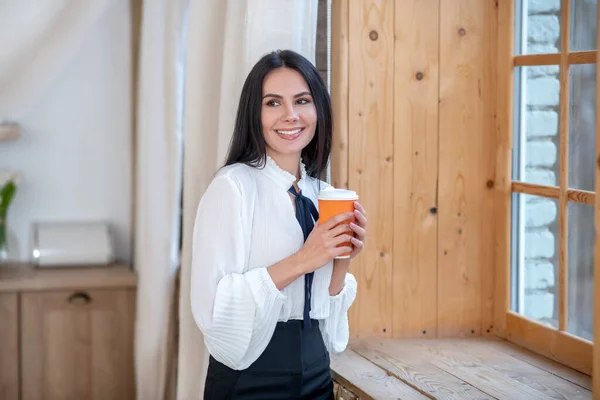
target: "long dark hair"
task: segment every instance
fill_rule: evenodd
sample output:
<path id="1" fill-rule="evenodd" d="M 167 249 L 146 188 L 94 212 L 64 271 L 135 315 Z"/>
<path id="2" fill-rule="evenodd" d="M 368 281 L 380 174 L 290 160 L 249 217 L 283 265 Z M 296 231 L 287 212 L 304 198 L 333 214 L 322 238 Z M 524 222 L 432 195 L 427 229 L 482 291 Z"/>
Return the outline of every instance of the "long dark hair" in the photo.
<path id="1" fill-rule="evenodd" d="M 242 89 L 234 130 L 225 165 L 240 163 L 259 168 L 264 167 L 266 160 L 266 147 L 262 131 L 261 116 L 263 84 L 266 75 L 272 70 L 285 67 L 295 70 L 302 75 L 310 90 L 317 113 L 317 122 L 315 134 L 310 143 L 303 149 L 301 154 L 308 175 L 314 178 L 323 179 L 331 150 L 332 134 L 332 114 L 330 97 L 326 87 L 319 73 L 309 60 L 294 51 L 288 50 L 278 50 L 270 53 L 262 57 L 254 66 L 247 77 Z"/>

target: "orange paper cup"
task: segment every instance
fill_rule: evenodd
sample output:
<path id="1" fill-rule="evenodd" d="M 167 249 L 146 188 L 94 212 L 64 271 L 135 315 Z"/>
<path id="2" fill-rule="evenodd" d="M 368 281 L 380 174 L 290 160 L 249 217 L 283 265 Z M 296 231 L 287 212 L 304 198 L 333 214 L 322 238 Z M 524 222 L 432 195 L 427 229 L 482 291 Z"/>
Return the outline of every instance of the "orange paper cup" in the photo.
<path id="1" fill-rule="evenodd" d="M 323 224 L 329 219 L 337 215 L 348 212 L 355 212 L 354 202 L 358 200 L 358 194 L 354 191 L 329 187 L 322 190 L 318 195 L 319 215 L 319 224 Z M 355 221 L 355 217 L 354 216 L 342 223 L 348 224 Z M 338 247 L 353 246 L 350 242 L 339 244 Z M 350 253 L 335 257 L 341 259 L 349 258 L 350 254 Z"/>

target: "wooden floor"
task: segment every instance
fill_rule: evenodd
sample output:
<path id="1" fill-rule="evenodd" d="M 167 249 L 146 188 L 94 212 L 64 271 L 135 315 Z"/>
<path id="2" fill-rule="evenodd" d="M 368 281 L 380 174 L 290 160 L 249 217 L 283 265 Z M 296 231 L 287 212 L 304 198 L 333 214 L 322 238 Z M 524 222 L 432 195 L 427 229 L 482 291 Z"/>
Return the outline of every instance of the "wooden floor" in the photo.
<path id="1" fill-rule="evenodd" d="M 341 386 L 340 399 L 461 399 L 499 399 L 514 400 L 537 399 L 556 399 L 575 400 L 592 399 L 591 378 L 554 362 L 501 340 L 490 338 L 473 338 L 467 339 L 403 340 L 374 339 L 351 342 L 348 349 L 340 354 L 333 355 L 331 364 L 334 380 Z"/>

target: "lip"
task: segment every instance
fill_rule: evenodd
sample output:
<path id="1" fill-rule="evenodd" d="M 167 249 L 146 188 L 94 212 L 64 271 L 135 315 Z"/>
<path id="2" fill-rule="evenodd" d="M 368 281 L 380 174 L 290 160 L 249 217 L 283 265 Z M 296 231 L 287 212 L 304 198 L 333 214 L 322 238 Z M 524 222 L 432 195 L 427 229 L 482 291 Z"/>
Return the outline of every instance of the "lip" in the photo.
<path id="1" fill-rule="evenodd" d="M 293 127 L 295 128 L 275 129 L 274 130 L 278 137 L 279 137 L 285 140 L 293 140 L 297 138 L 303 133 L 306 128 L 307 127 Z M 291 135 L 280 134 L 278 131 L 291 131 L 298 130 L 299 128 L 299 132 L 296 133 Z"/>

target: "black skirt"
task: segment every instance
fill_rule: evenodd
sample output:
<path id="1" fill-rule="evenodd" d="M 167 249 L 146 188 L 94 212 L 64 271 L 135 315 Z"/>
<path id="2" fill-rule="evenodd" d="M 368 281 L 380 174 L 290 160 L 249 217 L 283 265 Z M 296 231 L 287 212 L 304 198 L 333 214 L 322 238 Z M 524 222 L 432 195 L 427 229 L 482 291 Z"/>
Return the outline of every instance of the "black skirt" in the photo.
<path id="1" fill-rule="evenodd" d="M 247 369 L 240 371 L 231 369 L 210 356 L 204 394 L 204 400 L 286 400 L 290 399 L 307 400 L 334 400 L 333 384 L 331 376 L 329 355 L 324 344 L 317 320 L 311 320 L 312 327 L 305 329 L 300 319 L 278 323 L 272 338 L 262 355 Z"/>

